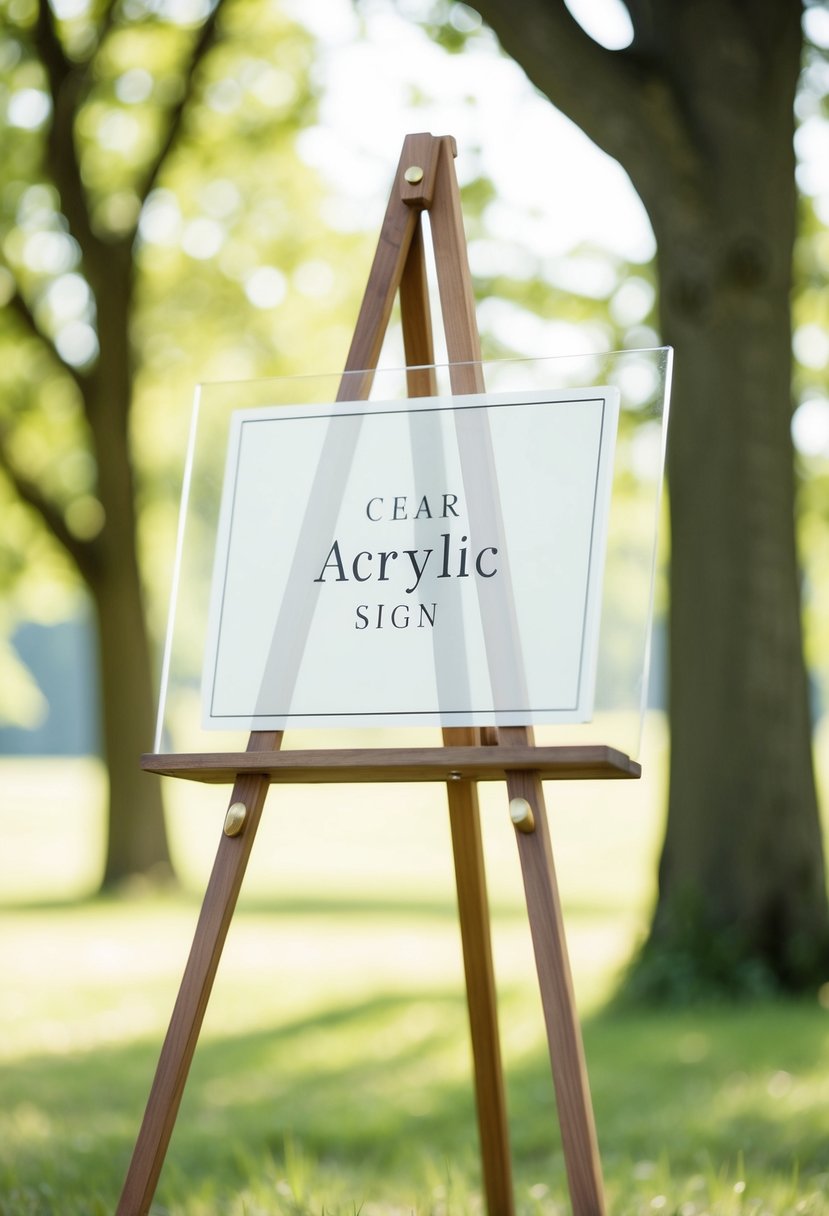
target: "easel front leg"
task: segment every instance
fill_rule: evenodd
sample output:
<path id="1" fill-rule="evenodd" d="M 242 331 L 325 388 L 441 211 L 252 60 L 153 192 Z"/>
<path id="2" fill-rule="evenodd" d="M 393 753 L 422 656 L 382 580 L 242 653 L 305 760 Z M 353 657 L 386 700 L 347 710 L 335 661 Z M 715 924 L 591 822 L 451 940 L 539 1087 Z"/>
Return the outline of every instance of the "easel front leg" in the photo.
<path id="1" fill-rule="evenodd" d="M 535 773 L 518 772 L 507 775 L 507 788 L 513 811 L 513 799 L 525 800 L 532 815 L 515 825 L 552 1069 L 564 1155 L 574 1216 L 604 1216 L 605 1205 L 600 1161 L 581 1032 L 576 1009 L 541 780 Z"/>
<path id="2" fill-rule="evenodd" d="M 204 900 L 187 964 L 160 1057 L 143 1120 L 115 1216 L 145 1216 L 152 1201 L 166 1154 L 221 954 L 264 805 L 269 783 L 267 776 L 249 775 L 238 779 L 233 789 L 228 814 Z"/>

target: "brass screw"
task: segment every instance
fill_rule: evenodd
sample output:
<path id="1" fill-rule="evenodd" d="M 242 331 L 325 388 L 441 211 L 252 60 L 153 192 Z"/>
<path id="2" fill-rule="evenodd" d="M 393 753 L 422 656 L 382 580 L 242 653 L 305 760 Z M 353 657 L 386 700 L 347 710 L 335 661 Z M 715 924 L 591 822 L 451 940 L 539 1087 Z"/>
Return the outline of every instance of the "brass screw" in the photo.
<path id="1" fill-rule="evenodd" d="M 238 836 L 242 832 L 247 816 L 247 808 L 245 804 L 241 802 L 234 802 L 229 808 L 226 815 L 224 826 L 224 834 L 230 837 Z"/>
<path id="2" fill-rule="evenodd" d="M 450 771 L 448 775 L 448 779 L 453 782 L 461 781 L 463 775 L 458 771 Z"/>
<path id="3" fill-rule="evenodd" d="M 405 170 L 404 175 L 405 180 L 410 184 L 417 184 L 423 180 L 424 175 L 424 171 L 422 167 L 416 165 L 412 165 Z"/>
<path id="4" fill-rule="evenodd" d="M 532 833 L 535 829 L 534 817 L 532 807 L 526 799 L 518 797 L 511 800 L 509 804 L 510 817 L 516 829 L 524 833 Z"/>

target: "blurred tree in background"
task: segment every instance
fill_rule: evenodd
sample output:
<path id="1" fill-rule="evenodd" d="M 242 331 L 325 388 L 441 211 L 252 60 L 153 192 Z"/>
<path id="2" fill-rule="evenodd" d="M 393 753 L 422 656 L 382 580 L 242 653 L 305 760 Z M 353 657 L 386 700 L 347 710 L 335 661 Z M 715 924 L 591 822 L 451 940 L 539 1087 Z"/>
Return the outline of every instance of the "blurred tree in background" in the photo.
<path id="1" fill-rule="evenodd" d="M 668 465 L 672 531 L 670 662 L 671 775 L 667 832 L 660 864 L 658 905 L 634 980 L 648 995 L 681 997 L 706 986 L 741 989 L 815 987 L 829 974 L 829 913 L 812 763 L 809 693 L 803 654 L 794 519 L 795 493 L 792 442 L 792 272 L 797 203 L 794 144 L 795 98 L 805 53 L 800 0 L 729 0 L 717 4 L 685 0 L 626 0 L 633 36 L 627 49 L 609 51 L 587 34 L 562 0 L 476 0 L 475 6 L 538 89 L 626 169 L 647 210 L 656 237 L 661 337 L 676 348 Z"/>
<path id="2" fill-rule="evenodd" d="M 0 576 L 9 593 L 5 613 L 43 613 L 58 583 L 87 589 L 95 610 L 110 809 L 105 885 L 138 874 L 170 872 L 159 783 L 138 770 L 138 752 L 152 744 L 156 694 L 144 596 L 153 547 L 173 526 L 186 410 L 170 408 L 177 391 L 189 399 L 195 381 L 305 371 L 321 329 L 335 340 L 343 298 L 328 264 L 314 255 L 315 235 L 308 211 L 321 197 L 313 174 L 297 158 L 293 140 L 314 112 L 308 75 L 313 42 L 276 7 L 247 0 L 112 1 L 2 0 L 0 42 L 0 155 L 5 170 L 0 195 L 0 352 L 0 491 L 4 516 Z M 25 710 L 27 683 L 6 652 L 5 669 Z M 270 311 L 288 297 L 292 305 L 276 340 Z"/>

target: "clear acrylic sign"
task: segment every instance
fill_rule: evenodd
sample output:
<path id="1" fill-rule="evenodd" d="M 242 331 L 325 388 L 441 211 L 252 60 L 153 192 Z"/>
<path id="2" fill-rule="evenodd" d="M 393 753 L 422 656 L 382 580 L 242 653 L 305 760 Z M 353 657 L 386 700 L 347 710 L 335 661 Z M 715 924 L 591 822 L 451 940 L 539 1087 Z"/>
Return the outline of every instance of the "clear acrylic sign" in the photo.
<path id="1" fill-rule="evenodd" d="M 215 556 L 202 687 L 203 726 L 277 730 L 287 726 L 510 725 L 590 721 L 594 695 L 604 557 L 619 404 L 616 389 L 595 388 L 555 393 L 534 392 L 240 410 L 232 418 Z"/>

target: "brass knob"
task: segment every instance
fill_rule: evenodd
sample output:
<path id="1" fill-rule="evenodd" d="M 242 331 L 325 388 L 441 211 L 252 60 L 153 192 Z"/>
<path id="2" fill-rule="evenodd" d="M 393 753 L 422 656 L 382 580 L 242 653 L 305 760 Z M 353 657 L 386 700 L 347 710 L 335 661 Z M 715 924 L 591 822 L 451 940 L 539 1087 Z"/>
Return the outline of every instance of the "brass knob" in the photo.
<path id="1" fill-rule="evenodd" d="M 416 165 L 412 165 L 407 168 L 404 173 L 404 177 L 407 183 L 412 184 L 417 184 L 423 180 L 424 175 L 424 171 L 422 167 Z"/>
<path id="2" fill-rule="evenodd" d="M 228 809 L 224 824 L 224 834 L 230 837 L 238 836 L 242 832 L 247 816 L 247 808 L 245 804 L 241 802 L 234 802 Z"/>
<path id="3" fill-rule="evenodd" d="M 518 797 L 511 800 L 509 804 L 510 817 L 516 829 L 524 833 L 532 833 L 535 829 L 534 817 L 532 807 L 526 799 Z"/>

